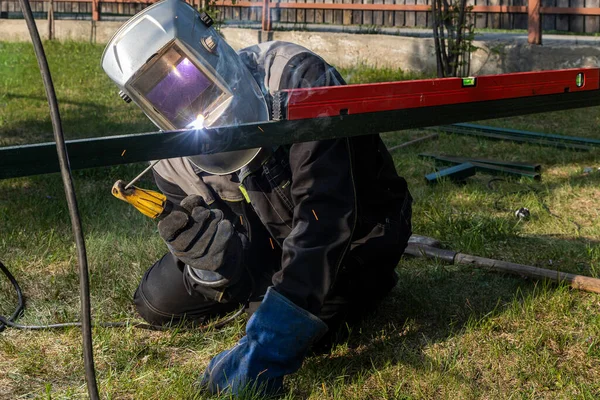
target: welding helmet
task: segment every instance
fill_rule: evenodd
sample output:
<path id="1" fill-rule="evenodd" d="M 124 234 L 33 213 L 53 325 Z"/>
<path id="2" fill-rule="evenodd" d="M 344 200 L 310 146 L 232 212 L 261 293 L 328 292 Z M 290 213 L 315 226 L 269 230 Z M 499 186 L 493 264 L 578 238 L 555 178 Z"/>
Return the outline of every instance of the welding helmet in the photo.
<path id="1" fill-rule="evenodd" d="M 198 129 L 198 141 L 207 133 L 199 128 L 242 124 L 269 120 L 269 113 L 265 99 L 257 83 L 238 55 L 212 27 L 212 21 L 207 14 L 198 12 L 182 0 L 163 0 L 145 9 L 126 22 L 114 35 L 105 49 L 102 58 L 102 66 L 107 75 L 121 88 L 120 96 L 126 101 L 134 101 L 161 130 Z M 215 154 L 208 154 L 188 157 L 191 162 L 204 171 L 220 175 L 236 171 L 251 161 L 261 149 L 248 149 Z M 219 143 L 226 144 L 228 138 L 219 138 Z M 219 152 L 218 146 L 211 149 L 210 153 Z"/>

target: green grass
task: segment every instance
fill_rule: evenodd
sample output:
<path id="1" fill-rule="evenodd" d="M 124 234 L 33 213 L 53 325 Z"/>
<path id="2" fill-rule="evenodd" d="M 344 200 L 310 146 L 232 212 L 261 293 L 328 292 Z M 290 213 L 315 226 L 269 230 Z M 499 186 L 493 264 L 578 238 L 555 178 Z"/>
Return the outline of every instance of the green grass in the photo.
<path id="1" fill-rule="evenodd" d="M 369 83 L 385 82 L 405 80 L 412 80 L 417 79 L 432 78 L 437 77 L 432 74 L 426 74 L 410 71 L 405 71 L 401 69 L 395 69 L 388 67 L 378 67 L 362 64 L 351 67 L 339 68 L 339 72 L 344 78 L 348 84 Z"/>
<path id="2" fill-rule="evenodd" d="M 378 312 L 353 329 L 348 340 L 334 347 L 330 353 L 309 357 L 300 372 L 287 379 L 287 399 L 592 399 L 600 397 L 600 324 L 598 295 L 574 291 L 562 286 L 464 267 L 450 266 L 432 261 L 405 259 L 399 264 L 400 283 Z M 414 197 L 414 232 L 439 238 L 447 247 L 469 253 L 591 276 L 600 275 L 600 172 L 583 173 L 585 166 L 600 167 L 597 152 L 582 153 L 442 134 L 438 140 L 393 152 L 396 167 L 407 179 Z M 60 177 L 52 175 L 0 181 L 0 258 L 16 275 L 28 300 L 22 323 L 66 322 L 78 319 L 78 280 L 74 247 Z M 109 194 L 113 181 L 136 176 L 143 164 L 74 172 L 90 261 L 93 316 L 97 321 L 136 319 L 130 298 L 145 269 L 167 250 L 156 232 L 156 224 Z M 243 333 L 245 321 L 242 317 L 229 327 L 205 332 L 151 332 L 133 329 L 94 329 L 95 357 L 102 398 L 120 399 L 208 398 L 192 389 L 195 381 L 214 354 L 233 345 Z M 68 139 L 154 130 L 140 111 L 122 102 L 99 66 L 102 47 L 86 44 L 46 43 Z M 79 331 L 26 332 L 8 329 L 0 335 L 0 398 L 76 399 L 86 397 Z M 0 146 L 51 140 L 51 126 L 37 65 L 30 45 L 0 43 Z M 424 183 L 424 174 L 434 171 L 435 165 L 416 156 L 423 151 L 542 163 L 542 183 L 511 179 L 486 185 L 491 177 L 479 174 L 461 185 L 444 182 L 432 188 Z M 482 122 L 490 125 L 590 137 L 597 136 L 600 108 L 585 109 Z M 350 83 L 414 78 L 418 75 L 361 66 L 341 71 Z M 0 314 L 10 314 L 17 300 L 7 280 L 0 279 Z M 424 134 L 421 130 L 383 134 L 390 146 Z M 531 220 L 516 221 L 513 212 L 524 205 L 532 211 Z M 152 182 L 146 177 L 139 186 L 152 188 Z"/>

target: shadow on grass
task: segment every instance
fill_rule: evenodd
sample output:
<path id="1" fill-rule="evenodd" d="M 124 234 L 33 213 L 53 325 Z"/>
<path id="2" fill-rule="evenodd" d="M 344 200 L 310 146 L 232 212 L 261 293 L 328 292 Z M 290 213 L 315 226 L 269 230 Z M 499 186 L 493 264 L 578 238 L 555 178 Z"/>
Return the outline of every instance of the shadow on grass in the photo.
<path id="1" fill-rule="evenodd" d="M 70 221 L 61 177 L 59 173 L 13 179 L 0 180 L 0 236 L 8 237 L 11 233 L 23 231 L 23 236 L 37 237 L 46 232 L 54 231 L 63 232 L 70 238 Z M 73 171 L 73 179 L 84 230 L 87 233 L 93 232 L 97 234 L 105 233 L 119 235 L 119 230 L 123 230 L 124 234 L 133 234 L 136 230 L 134 225 L 142 223 L 147 225 L 149 219 L 127 204 L 113 197 L 111 191 L 113 183 L 119 179 L 127 180 L 133 178 L 146 167 L 148 163 L 135 163 L 133 164 Z M 146 174 L 136 185 L 153 190 L 157 190 L 151 174 Z"/>
<path id="2" fill-rule="evenodd" d="M 563 289 L 556 284 L 532 280 L 528 278 L 488 271 L 467 266 L 456 266 L 438 263 L 434 260 L 403 258 L 398 269 L 400 277 L 399 283 L 374 314 L 367 317 L 362 323 L 350 328 L 350 335 L 346 342 L 341 343 L 343 351 L 336 351 L 335 345 L 331 354 L 314 358 L 306 364 L 311 380 L 322 382 L 329 388 L 339 386 L 341 382 L 348 385 L 364 381 L 370 377 L 381 374 L 387 367 L 403 364 L 420 373 L 438 372 L 447 378 L 467 387 L 478 384 L 453 371 L 457 355 L 452 351 L 434 358 L 429 355 L 435 345 L 463 335 L 470 328 L 484 324 L 489 319 L 512 310 L 515 301 L 521 303 L 528 298 L 536 298 L 542 292 L 539 287 L 547 287 L 550 292 Z M 585 253 L 586 245 L 599 246 L 600 242 L 545 236 L 526 238 L 523 246 L 533 250 L 539 247 L 563 249 L 569 247 Z M 403 379 L 394 380 L 382 385 L 392 391 L 395 385 Z M 578 273 L 591 275 L 589 270 Z M 459 347 L 456 351 L 465 352 L 464 348 Z M 537 265 L 546 268 L 553 268 L 546 265 Z M 397 398 L 389 392 L 390 398 Z"/>
<path id="3" fill-rule="evenodd" d="M 75 101 L 68 99 L 61 98 L 59 104 L 63 104 L 74 105 L 80 107 L 91 108 L 95 110 L 100 110 L 107 111 L 108 107 L 101 105 L 96 102 L 87 102 Z M 4 96 L 7 100 L 22 99 L 32 101 L 37 101 L 45 103 L 48 99 L 44 96 L 28 94 L 24 94 L 8 92 Z"/>
<path id="4" fill-rule="evenodd" d="M 94 102 L 76 101 L 60 96 L 58 100 L 64 133 L 67 140 L 122 134 L 132 134 L 157 130 L 147 119 L 142 112 L 133 106 L 117 103 L 111 107 Z M 13 93 L 3 95 L 4 99 L 14 102 L 21 102 L 23 107 L 29 109 L 33 103 L 40 110 L 38 114 L 30 111 L 27 116 L 16 114 L 13 106 L 13 111 L 8 113 L 0 127 L 0 146 L 11 146 L 54 141 L 50 116 L 46 98 L 42 96 Z"/>

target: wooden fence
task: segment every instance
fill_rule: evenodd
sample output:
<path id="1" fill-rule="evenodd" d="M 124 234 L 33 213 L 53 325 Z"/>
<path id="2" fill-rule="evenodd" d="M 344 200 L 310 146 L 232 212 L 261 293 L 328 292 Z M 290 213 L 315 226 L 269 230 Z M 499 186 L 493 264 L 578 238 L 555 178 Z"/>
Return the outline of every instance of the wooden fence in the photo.
<path id="1" fill-rule="evenodd" d="M 231 21 L 260 22 L 263 30 L 271 30 L 273 22 L 284 22 L 298 24 L 328 24 L 365 26 L 367 30 L 376 31 L 377 27 L 431 27 L 432 23 L 430 8 L 431 0 L 279 0 L 275 1 L 263 0 L 244 0 L 240 1 L 218 0 L 219 19 Z M 580 33 L 600 33 L 600 0 L 469 0 L 473 8 L 472 12 L 475 28 L 505 29 L 509 30 L 520 29 L 528 30 L 530 43 L 541 43 L 541 30 Z M 105 19 L 122 19 L 135 14 L 154 2 L 143 0 L 113 0 L 107 1 L 97 0 L 31 1 L 33 11 L 40 18 L 44 18 L 51 9 L 56 19 L 90 19 L 94 21 Z M 0 0 L 0 18 L 19 18 L 20 10 L 17 0 Z M 189 0 L 194 6 L 201 7 L 201 0 Z"/>

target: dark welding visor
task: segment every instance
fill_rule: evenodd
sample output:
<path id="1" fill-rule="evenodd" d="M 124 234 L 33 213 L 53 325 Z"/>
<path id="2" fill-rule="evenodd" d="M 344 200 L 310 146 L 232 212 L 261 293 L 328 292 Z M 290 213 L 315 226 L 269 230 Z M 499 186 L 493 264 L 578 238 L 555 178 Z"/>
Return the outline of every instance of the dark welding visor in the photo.
<path id="1" fill-rule="evenodd" d="M 188 56 L 175 41 L 166 50 L 152 58 L 145 68 L 134 77 L 129 86 L 135 90 L 145 105 L 149 116 L 167 129 L 201 128 L 208 124 L 212 114 L 220 114 L 220 110 L 226 107 L 231 95 L 225 86 L 220 82 L 218 78 L 205 67 L 192 61 L 193 57 Z"/>

